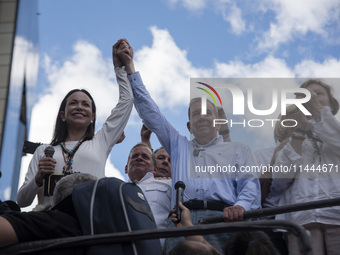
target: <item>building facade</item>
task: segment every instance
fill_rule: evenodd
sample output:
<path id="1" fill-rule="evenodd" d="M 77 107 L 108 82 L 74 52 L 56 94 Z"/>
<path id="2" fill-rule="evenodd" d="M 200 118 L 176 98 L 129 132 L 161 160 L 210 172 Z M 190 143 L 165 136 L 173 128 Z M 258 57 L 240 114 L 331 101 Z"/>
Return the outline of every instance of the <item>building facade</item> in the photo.
<path id="1" fill-rule="evenodd" d="M 34 101 L 36 81 L 37 81 L 39 59 L 38 36 L 38 0 L 0 0 L 0 169 L 1 173 L 0 184 L 0 200 L 16 200 L 19 179 L 23 145 L 28 136 L 32 109 Z"/>

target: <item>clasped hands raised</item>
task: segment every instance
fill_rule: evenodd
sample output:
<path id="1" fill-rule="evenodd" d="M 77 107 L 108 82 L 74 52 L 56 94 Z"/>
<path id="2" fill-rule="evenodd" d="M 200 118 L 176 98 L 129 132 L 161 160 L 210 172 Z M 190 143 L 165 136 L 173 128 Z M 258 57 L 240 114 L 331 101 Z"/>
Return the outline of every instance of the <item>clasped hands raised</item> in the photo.
<path id="1" fill-rule="evenodd" d="M 135 72 L 134 68 L 133 59 L 134 52 L 128 41 L 124 38 L 125 39 L 120 39 L 113 45 L 112 49 L 112 53 L 113 63 L 114 67 L 118 67 L 125 66 L 125 69 L 128 74 L 131 74 Z"/>

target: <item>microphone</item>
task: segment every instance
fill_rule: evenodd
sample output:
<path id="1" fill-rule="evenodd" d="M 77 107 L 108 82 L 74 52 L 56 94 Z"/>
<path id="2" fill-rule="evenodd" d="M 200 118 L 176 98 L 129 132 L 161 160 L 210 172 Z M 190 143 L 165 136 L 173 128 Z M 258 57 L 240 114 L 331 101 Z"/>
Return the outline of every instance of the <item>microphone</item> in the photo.
<path id="1" fill-rule="evenodd" d="M 55 152 L 55 150 L 53 146 L 47 146 L 44 151 L 46 157 L 51 157 L 52 159 Z"/>
<path id="2" fill-rule="evenodd" d="M 179 223 L 181 220 L 181 211 L 179 207 L 179 202 L 183 203 L 183 193 L 185 189 L 185 185 L 184 182 L 180 181 L 179 181 L 175 183 L 176 197 L 176 204 L 175 213 L 177 216 L 177 222 Z"/>
<path id="3" fill-rule="evenodd" d="M 53 146 L 47 146 L 44 151 L 45 157 L 48 157 L 53 158 L 53 156 L 55 152 L 55 150 Z M 44 196 L 48 196 L 49 194 L 48 195 L 49 191 L 48 193 L 49 188 L 48 186 L 50 174 L 46 174 L 44 177 Z"/>

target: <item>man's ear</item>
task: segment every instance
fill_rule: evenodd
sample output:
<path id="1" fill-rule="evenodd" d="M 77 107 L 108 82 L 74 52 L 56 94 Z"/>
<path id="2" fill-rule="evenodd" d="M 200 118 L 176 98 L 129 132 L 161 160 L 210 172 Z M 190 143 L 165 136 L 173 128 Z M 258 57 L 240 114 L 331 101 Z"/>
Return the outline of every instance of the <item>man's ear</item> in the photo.
<path id="1" fill-rule="evenodd" d="M 156 166 L 155 164 L 153 173 L 155 174 L 159 172 L 159 169 L 157 165 Z"/>
<path id="2" fill-rule="evenodd" d="M 190 124 L 190 121 L 188 121 L 187 124 L 187 128 L 191 134 Z"/>
<path id="3" fill-rule="evenodd" d="M 128 173 L 127 169 L 128 171 L 127 166 L 126 164 L 125 169 L 125 173 L 127 174 Z"/>

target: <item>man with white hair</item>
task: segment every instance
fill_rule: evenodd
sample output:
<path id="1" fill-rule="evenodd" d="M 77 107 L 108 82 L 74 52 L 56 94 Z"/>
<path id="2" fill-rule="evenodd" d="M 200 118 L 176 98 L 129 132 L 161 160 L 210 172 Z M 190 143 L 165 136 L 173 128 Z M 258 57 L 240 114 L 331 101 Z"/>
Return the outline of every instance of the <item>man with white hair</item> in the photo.
<path id="1" fill-rule="evenodd" d="M 155 156 L 148 145 L 143 143 L 138 143 L 130 151 L 127 164 L 125 170 L 129 177 L 129 181 L 136 183 L 142 190 L 149 204 L 155 219 L 155 222 L 158 229 L 167 228 L 167 219 L 171 209 L 171 179 L 164 178 L 158 179 L 155 176 L 159 170 L 156 164 Z M 160 239 L 162 247 L 164 243 L 164 239 Z"/>

